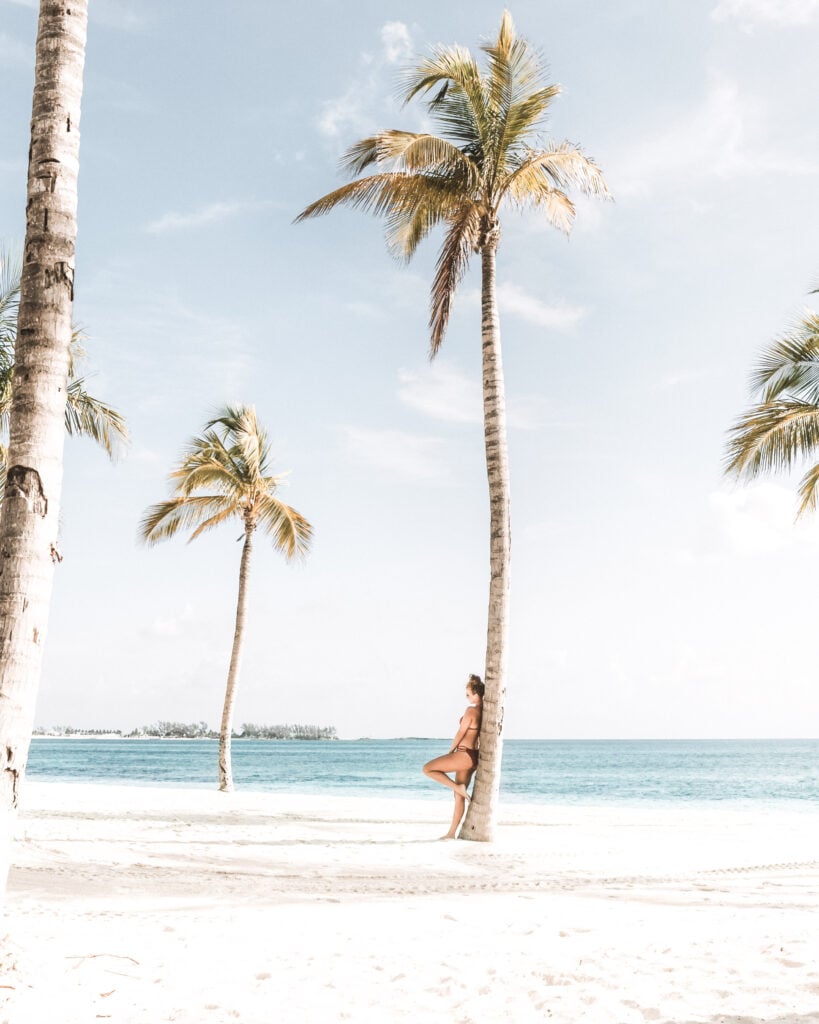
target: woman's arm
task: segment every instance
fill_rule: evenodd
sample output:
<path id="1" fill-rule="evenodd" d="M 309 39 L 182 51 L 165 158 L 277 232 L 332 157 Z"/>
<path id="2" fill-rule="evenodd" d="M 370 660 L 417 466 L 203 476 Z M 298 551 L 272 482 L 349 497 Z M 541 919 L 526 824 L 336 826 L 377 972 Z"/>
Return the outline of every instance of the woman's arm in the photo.
<path id="1" fill-rule="evenodd" d="M 451 750 L 454 751 L 460 744 L 465 737 L 471 725 L 476 724 L 476 713 L 472 708 L 468 708 L 461 720 L 459 728 L 453 741 Z"/>

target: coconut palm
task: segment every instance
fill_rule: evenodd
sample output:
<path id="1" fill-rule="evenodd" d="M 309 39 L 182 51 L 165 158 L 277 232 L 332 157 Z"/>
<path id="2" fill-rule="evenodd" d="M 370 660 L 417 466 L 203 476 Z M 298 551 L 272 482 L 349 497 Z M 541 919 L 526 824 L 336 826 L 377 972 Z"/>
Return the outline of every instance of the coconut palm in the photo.
<path id="1" fill-rule="evenodd" d="M 609 195 L 600 169 L 573 144 L 548 142 L 542 135 L 545 116 L 560 87 L 547 83 L 541 58 L 528 42 L 517 36 L 510 14 L 504 11 L 497 40 L 482 47 L 486 60 L 483 72 L 473 54 L 461 47 L 438 47 L 406 76 L 404 100 L 430 95 L 428 110 L 441 135 L 394 130 L 383 131 L 353 145 L 346 153 L 343 166 L 354 176 L 373 166 L 378 172 L 352 181 L 308 206 L 297 220 L 320 216 L 344 204 L 386 218 L 388 245 L 395 254 L 408 260 L 431 230 L 440 224 L 445 231 L 431 288 L 430 356 L 434 358 L 444 340 L 455 293 L 473 254 L 480 254 L 482 278 L 482 330 L 484 429 L 490 503 L 490 581 L 481 754 L 473 797 L 461 836 L 485 841 L 492 838 L 498 794 L 507 651 L 510 553 L 510 507 L 504 386 L 495 275 L 502 209 L 539 212 L 557 229 L 569 233 L 576 212 L 566 190 L 572 185 L 593 196 Z"/>
<path id="2" fill-rule="evenodd" d="M 86 389 L 86 377 L 78 373 L 87 356 L 83 346 L 84 335 L 81 329 L 74 326 L 69 347 L 68 382 L 66 390 L 65 429 L 68 434 L 89 437 L 102 447 L 112 460 L 128 438 L 127 426 L 122 415 L 106 403 L 92 396 Z M 6 455 L 5 440 L 8 434 L 8 423 L 12 397 L 14 354 L 16 343 L 21 269 L 19 256 L 15 256 L 0 247 L 0 502 L 5 479 Z"/>
<path id="3" fill-rule="evenodd" d="M 87 0 L 76 0 L 70 4 L 41 3 L 38 22 L 28 168 L 25 249 L 19 308 L 19 336 L 15 353 L 13 394 L 9 415 L 8 469 L 0 518 L 0 717 L 0 844 L 12 834 L 11 818 L 17 803 L 29 747 L 49 613 L 61 494 L 64 418 L 74 287 L 74 257 L 76 240 L 81 98 L 87 26 Z M 0 890 L 4 889 L 8 859 L 6 847 L 0 856 Z"/>
<path id="4" fill-rule="evenodd" d="M 254 534 L 257 528 L 270 537 L 275 548 L 289 559 L 307 554 L 313 530 L 305 518 L 275 495 L 283 477 L 270 474 L 269 463 L 270 447 L 266 431 L 258 424 L 254 406 L 224 407 L 217 416 L 207 423 L 203 432 L 189 441 L 178 464 L 169 477 L 174 497 L 147 508 L 140 525 L 140 539 L 151 545 L 189 529 L 191 541 L 224 522 L 237 519 L 241 521 L 243 544 L 234 635 L 220 730 L 219 759 L 219 790 L 226 792 L 232 791 L 231 740 L 233 711 L 238 682 L 244 635 L 250 562 Z"/>
<path id="5" fill-rule="evenodd" d="M 787 334 L 775 340 L 764 353 L 751 379 L 752 393 L 760 399 L 735 423 L 729 434 L 726 473 L 742 480 L 751 480 L 770 472 L 791 470 L 794 466 L 819 454 L 819 314 L 807 310 Z M 798 489 L 800 500 L 798 515 L 815 510 L 819 501 L 819 463 L 811 466 L 803 476 Z"/>

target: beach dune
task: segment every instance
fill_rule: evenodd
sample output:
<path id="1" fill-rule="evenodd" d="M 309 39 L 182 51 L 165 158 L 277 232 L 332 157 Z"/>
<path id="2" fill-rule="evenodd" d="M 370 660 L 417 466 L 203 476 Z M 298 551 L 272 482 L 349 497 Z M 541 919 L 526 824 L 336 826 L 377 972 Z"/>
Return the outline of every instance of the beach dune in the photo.
<path id="1" fill-rule="evenodd" d="M 508 806 L 501 811 L 500 839 L 492 845 L 439 841 L 451 808 L 446 796 L 421 801 L 164 789 L 28 782 L 19 821 L 2 932 L 0 1022 L 82 1024 L 97 1020 L 139 1024 L 192 1022 L 421 1021 L 431 1024 L 546 1021 L 599 1024 L 817 1024 L 819 1020 L 819 870 L 816 816 L 807 810 L 727 806 Z"/>

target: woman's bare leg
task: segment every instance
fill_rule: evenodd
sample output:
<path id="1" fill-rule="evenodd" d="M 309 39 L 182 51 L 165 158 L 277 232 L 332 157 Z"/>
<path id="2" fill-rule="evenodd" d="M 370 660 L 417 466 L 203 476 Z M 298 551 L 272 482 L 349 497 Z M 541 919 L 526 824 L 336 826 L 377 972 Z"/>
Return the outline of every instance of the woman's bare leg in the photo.
<path id="1" fill-rule="evenodd" d="M 454 794 L 454 809 L 452 821 L 448 833 L 442 838 L 447 839 L 456 839 L 458 828 L 465 812 L 466 800 L 457 790 Z M 456 772 L 455 779 L 455 784 L 463 784 L 465 790 L 468 785 L 472 774 L 471 770 Z"/>
<path id="2" fill-rule="evenodd" d="M 459 780 L 458 775 L 465 774 L 467 778 L 472 764 L 470 755 L 461 751 L 435 758 L 423 766 L 423 773 L 431 779 L 453 790 L 460 797 L 465 800 L 468 796 L 464 779 Z M 450 779 L 446 772 L 456 773 L 456 780 Z"/>

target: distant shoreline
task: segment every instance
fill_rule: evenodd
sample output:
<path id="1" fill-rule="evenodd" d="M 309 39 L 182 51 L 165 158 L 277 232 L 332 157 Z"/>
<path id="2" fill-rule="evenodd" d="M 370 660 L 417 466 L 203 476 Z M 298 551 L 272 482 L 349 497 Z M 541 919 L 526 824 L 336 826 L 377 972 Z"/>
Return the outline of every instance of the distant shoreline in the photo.
<path id="1" fill-rule="evenodd" d="M 143 735 L 131 735 L 115 733 L 87 733 L 67 734 L 33 733 L 31 739 L 36 740 L 106 740 L 145 741 L 149 740 L 168 741 L 200 742 L 204 741 L 219 742 L 219 736 L 201 736 L 195 737 L 173 736 Z M 272 737 L 233 735 L 230 741 L 289 742 L 339 742 L 338 737 Z"/>

